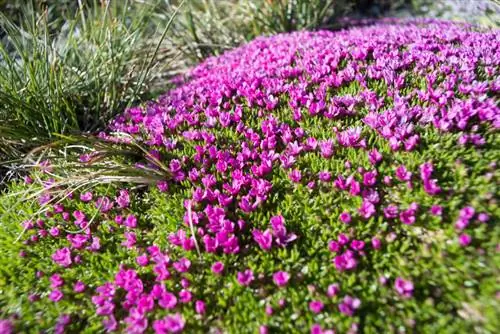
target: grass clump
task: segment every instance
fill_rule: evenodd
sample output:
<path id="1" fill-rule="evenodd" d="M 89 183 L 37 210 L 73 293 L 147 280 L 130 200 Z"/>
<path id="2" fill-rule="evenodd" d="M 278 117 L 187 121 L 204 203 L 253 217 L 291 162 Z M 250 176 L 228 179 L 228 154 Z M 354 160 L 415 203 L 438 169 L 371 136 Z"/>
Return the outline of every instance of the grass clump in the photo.
<path id="1" fill-rule="evenodd" d="M 142 4 L 128 1 L 120 2 L 109 1 L 91 4 L 79 2 L 80 6 L 75 11 L 50 14 L 55 10 L 50 7 L 41 10 L 25 5 L 25 11 L 20 21 L 0 13 L 0 25 L 4 35 L 0 51 L 0 132 L 2 153 L 10 158 L 18 156 L 29 149 L 53 139 L 55 134 L 91 132 L 102 129 L 109 120 L 126 107 L 151 95 L 153 82 L 172 65 L 165 57 L 173 59 L 176 51 L 160 48 L 164 39 L 162 33 L 169 29 L 171 21 L 167 20 L 160 26 L 152 26 L 151 21 L 158 4 Z M 157 58 L 161 54 L 163 61 L 160 65 Z"/>

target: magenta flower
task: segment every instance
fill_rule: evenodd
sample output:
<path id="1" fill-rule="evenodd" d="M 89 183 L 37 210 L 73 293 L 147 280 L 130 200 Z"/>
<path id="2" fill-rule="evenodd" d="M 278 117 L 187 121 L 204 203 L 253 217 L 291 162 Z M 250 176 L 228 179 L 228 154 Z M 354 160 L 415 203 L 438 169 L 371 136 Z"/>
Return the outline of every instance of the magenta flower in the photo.
<path id="1" fill-rule="evenodd" d="M 81 281 L 77 281 L 73 286 L 73 291 L 76 293 L 82 293 L 85 289 L 86 288 L 85 284 Z"/>
<path id="2" fill-rule="evenodd" d="M 119 191 L 119 195 L 116 199 L 116 203 L 117 203 L 119 208 L 127 208 L 130 204 L 130 196 L 128 191 L 123 189 Z"/>
<path id="3" fill-rule="evenodd" d="M 327 289 L 327 296 L 331 298 L 335 297 L 340 291 L 340 287 L 339 284 L 335 283 L 334 284 L 330 284 Z"/>
<path id="4" fill-rule="evenodd" d="M 248 269 L 243 272 L 238 272 L 237 275 L 237 282 L 242 286 L 249 286 L 254 279 L 254 275 L 252 270 Z"/>
<path id="5" fill-rule="evenodd" d="M 397 277 L 394 284 L 397 293 L 406 298 L 410 298 L 413 294 L 414 286 L 412 282 L 408 280 L 405 280 L 399 277 Z"/>
<path id="6" fill-rule="evenodd" d="M 350 223 L 352 219 L 350 213 L 346 211 L 345 211 L 340 214 L 339 219 L 340 221 L 346 224 L 348 224 Z"/>
<path id="7" fill-rule="evenodd" d="M 377 250 L 381 248 L 381 240 L 377 238 L 372 238 L 371 243 L 373 248 Z"/>
<path id="8" fill-rule="evenodd" d="M 166 181 L 160 181 L 157 183 L 157 187 L 159 191 L 163 193 L 168 191 L 169 187 L 168 186 L 168 182 Z"/>
<path id="9" fill-rule="evenodd" d="M 416 222 L 415 214 L 415 210 L 409 209 L 401 212 L 399 216 L 400 216 L 400 219 L 403 224 L 410 225 Z"/>
<path id="10" fill-rule="evenodd" d="M 64 281 L 59 274 L 55 274 L 50 277 L 51 286 L 50 284 L 51 288 L 56 288 L 61 287 L 64 283 Z"/>
<path id="11" fill-rule="evenodd" d="M 267 251 L 271 249 L 272 243 L 272 235 L 270 230 L 268 229 L 263 232 L 260 232 L 262 231 L 256 229 L 252 232 L 253 238 L 263 250 Z"/>
<path id="12" fill-rule="evenodd" d="M 285 247 L 289 243 L 296 240 L 297 236 L 293 233 L 288 233 L 285 224 L 285 220 L 283 216 L 279 215 L 271 217 L 270 221 L 272 229 L 272 233 L 275 238 L 275 243 L 279 246 Z"/>
<path id="13" fill-rule="evenodd" d="M 15 333 L 14 332 L 14 326 L 13 326 L 11 321 L 9 320 L 4 319 L 0 319 L 0 333 L 9 334 Z"/>
<path id="14" fill-rule="evenodd" d="M 279 271 L 273 274 L 273 280 L 275 284 L 279 287 L 283 287 L 283 286 L 287 285 L 288 282 L 290 278 L 290 276 L 287 272 L 283 271 Z"/>
<path id="15" fill-rule="evenodd" d="M 107 197 L 100 197 L 96 200 L 95 204 L 98 209 L 103 213 L 105 213 L 111 210 L 113 206 L 113 202 Z"/>
<path id="16" fill-rule="evenodd" d="M 339 305 L 339 311 L 344 314 L 348 316 L 353 316 L 355 311 L 360 307 L 361 303 L 361 302 L 358 298 L 354 298 L 350 296 L 345 296 L 343 300 Z"/>
<path id="17" fill-rule="evenodd" d="M 108 318 L 102 321 L 103 326 L 106 330 L 106 332 L 112 332 L 117 330 L 118 328 L 118 324 L 114 316 L 112 315 L 111 314 Z"/>
<path id="18" fill-rule="evenodd" d="M 69 315 L 67 314 L 63 314 L 58 317 L 54 330 L 54 333 L 57 334 L 64 334 L 65 332 L 66 325 L 68 325 L 71 321 L 71 319 Z"/>
<path id="19" fill-rule="evenodd" d="M 358 211 L 362 218 L 368 219 L 374 215 L 376 211 L 375 208 L 375 207 L 371 202 L 364 200 L 362 203 L 362 204 Z"/>
<path id="20" fill-rule="evenodd" d="M 137 241 L 136 234 L 132 232 L 125 232 L 124 235 L 126 240 L 123 243 L 122 241 L 122 245 L 128 248 L 132 248 L 136 243 Z"/>
<path id="21" fill-rule="evenodd" d="M 53 289 L 49 295 L 49 299 L 54 302 L 59 302 L 64 296 L 64 294 L 58 289 Z"/>
<path id="22" fill-rule="evenodd" d="M 325 182 L 329 182 L 331 179 L 331 173 L 327 171 L 320 171 L 318 175 L 320 181 Z"/>
<path id="23" fill-rule="evenodd" d="M 52 260 L 58 264 L 63 267 L 68 267 L 72 264 L 71 253 L 70 249 L 66 247 L 65 248 L 59 249 L 53 254 L 52 255 Z"/>
<path id="24" fill-rule="evenodd" d="M 377 181 L 377 171 L 375 170 L 373 171 L 369 171 L 363 174 L 363 185 L 369 187 L 374 186 Z"/>
<path id="25" fill-rule="evenodd" d="M 433 205 L 430 210 L 431 214 L 435 216 L 441 216 L 442 214 L 442 207 L 439 205 Z"/>
<path id="26" fill-rule="evenodd" d="M 191 261 L 189 259 L 185 258 L 182 258 L 176 262 L 173 263 L 173 265 L 174 269 L 180 273 L 183 273 L 188 271 L 191 265 Z"/>
<path id="27" fill-rule="evenodd" d="M 309 303 L 309 309 L 314 313 L 319 313 L 323 310 L 324 306 L 324 305 L 322 302 L 318 300 L 314 300 Z"/>
<path id="28" fill-rule="evenodd" d="M 130 214 L 125 219 L 123 223 L 124 225 L 130 228 L 136 228 L 137 226 L 137 219 L 134 215 Z"/>
<path id="29" fill-rule="evenodd" d="M 177 299 L 175 295 L 169 292 L 166 292 L 166 291 L 162 293 L 158 301 L 158 305 L 163 308 L 166 309 L 174 309 L 177 304 Z"/>
<path id="30" fill-rule="evenodd" d="M 333 262 L 337 270 L 342 271 L 351 270 L 355 268 L 356 268 L 358 262 L 357 261 L 353 252 L 348 250 L 349 251 L 346 251 L 342 254 L 336 256 L 333 260 Z"/>
<path id="31" fill-rule="evenodd" d="M 490 218 L 488 214 L 483 212 L 484 213 L 479 213 L 477 218 L 479 222 L 486 223 L 489 219 Z"/>
<path id="32" fill-rule="evenodd" d="M 187 303 L 191 302 L 192 298 L 192 293 L 188 290 L 184 289 L 179 292 L 179 301 L 182 303 Z"/>
<path id="33" fill-rule="evenodd" d="M 469 245 L 472 241 L 472 237 L 470 235 L 463 233 L 464 234 L 460 234 L 459 238 L 459 242 L 460 246 L 465 247 Z"/>
<path id="34" fill-rule="evenodd" d="M 412 173 L 408 171 L 404 165 L 400 165 L 396 170 L 396 172 L 395 174 L 397 179 L 403 182 L 410 181 L 412 176 Z"/>
<path id="35" fill-rule="evenodd" d="M 224 269 L 224 264 L 221 262 L 216 262 L 212 265 L 211 269 L 214 274 L 219 275 L 221 274 Z"/>
<path id="36" fill-rule="evenodd" d="M 197 300 L 195 303 L 195 309 L 196 313 L 200 314 L 202 315 L 206 313 L 206 307 L 205 302 L 201 300 Z"/>
<path id="37" fill-rule="evenodd" d="M 376 165 L 381 161 L 383 157 L 377 149 L 374 149 L 368 152 L 368 154 L 369 160 L 372 165 Z"/>
<path id="38" fill-rule="evenodd" d="M 136 261 L 138 265 L 142 266 L 146 266 L 148 264 L 149 260 L 147 255 L 145 254 L 139 255 L 141 256 L 136 257 Z"/>
<path id="39" fill-rule="evenodd" d="M 86 192 L 80 195 L 80 200 L 84 202 L 88 202 L 92 201 L 93 197 L 93 194 L 90 192 Z"/>
<path id="40" fill-rule="evenodd" d="M 295 169 L 289 173 L 289 178 L 292 182 L 297 183 L 299 183 L 300 182 L 302 178 L 302 175 L 300 171 L 301 170 Z"/>
<path id="41" fill-rule="evenodd" d="M 152 325 L 153 329 L 156 334 L 160 334 L 177 333 L 182 332 L 185 326 L 185 321 L 182 316 L 178 313 L 167 316 L 160 320 L 155 320 Z"/>

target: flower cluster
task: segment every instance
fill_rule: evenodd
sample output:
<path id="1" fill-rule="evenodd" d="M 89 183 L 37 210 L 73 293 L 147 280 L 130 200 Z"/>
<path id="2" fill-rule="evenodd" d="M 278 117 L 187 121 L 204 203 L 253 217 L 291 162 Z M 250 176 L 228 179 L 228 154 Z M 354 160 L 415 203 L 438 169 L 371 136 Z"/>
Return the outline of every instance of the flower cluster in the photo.
<path id="1" fill-rule="evenodd" d="M 489 198 L 474 198 L 465 193 L 467 186 L 455 187 L 452 171 L 459 163 L 447 164 L 449 150 L 457 145 L 479 161 L 500 126 L 500 109 L 498 105 L 500 57 L 499 32 L 435 21 L 391 21 L 334 32 L 300 32 L 261 38 L 221 56 L 210 58 L 176 81 L 177 86 L 154 102 L 125 110 L 100 137 L 117 143 L 132 138 L 149 152 L 147 161 L 133 162 L 137 168 L 155 169 L 152 160 L 161 162 L 165 177 L 143 196 L 126 189 L 117 189 L 114 195 L 86 189 L 69 194 L 63 202 L 54 201 L 50 191 L 42 191 L 37 202 L 45 208 L 41 218 L 22 222 L 26 248 L 49 245 L 49 261 L 56 269 L 47 269 L 49 290 L 44 299 L 57 306 L 72 298 L 90 298 L 106 331 L 174 333 L 187 329 L 196 321 L 206 327 L 216 326 L 233 311 L 235 321 L 270 320 L 293 297 L 298 310 L 286 316 L 305 314 L 312 333 L 333 333 L 326 312 L 350 323 L 344 330 L 357 331 L 356 316 L 377 304 L 380 293 L 387 293 L 402 305 L 419 297 L 421 283 L 401 263 L 423 257 L 406 255 L 409 248 L 414 255 L 421 243 L 429 247 L 427 223 L 436 230 L 450 228 L 455 247 L 458 234 L 459 251 L 468 252 L 477 242 L 475 231 L 490 224 Z M 111 252 L 117 260 L 109 265 L 115 277 L 95 283 L 88 275 L 68 280 L 66 273 L 79 273 L 87 265 L 95 265 L 94 259 Z M 266 299 L 249 305 L 267 305 L 264 314 L 253 317 L 235 306 L 246 298 Z M 70 326 L 74 315 L 61 314 L 55 326 L 57 333 Z M 49 173 L 52 167 L 49 161 L 40 162 L 46 188 L 55 182 Z M 381 272 L 397 272 L 393 290 L 385 287 L 389 277 L 384 274 L 376 284 Z M 11 320 L 1 320 L 0 327 L 11 332 Z M 259 325 L 260 333 L 268 333 L 271 322 Z M 344 287 L 356 284 L 371 284 L 351 291 Z M 473 177 L 484 177 L 485 168 L 478 168 Z M 139 203 L 145 203 L 147 214 L 135 209 Z M 47 290 L 47 281 L 39 271 L 40 284 Z M 316 290 L 314 272 L 322 272 Z M 79 157 L 82 163 L 90 161 L 90 154 Z M 23 250 L 20 256 L 28 260 L 32 254 Z M 30 300 L 37 303 L 40 296 L 31 295 Z M 377 300 L 367 300 L 375 290 Z M 130 135 L 116 137 L 116 131 Z M 36 182 L 30 176 L 25 183 Z"/>

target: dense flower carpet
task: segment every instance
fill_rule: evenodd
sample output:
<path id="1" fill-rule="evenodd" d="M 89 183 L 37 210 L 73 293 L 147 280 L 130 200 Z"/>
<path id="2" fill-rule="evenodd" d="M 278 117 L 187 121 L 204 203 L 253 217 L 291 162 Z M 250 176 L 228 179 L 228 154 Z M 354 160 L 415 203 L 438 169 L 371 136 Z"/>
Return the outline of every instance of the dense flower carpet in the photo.
<path id="1" fill-rule="evenodd" d="M 450 22 L 390 20 L 340 31 L 299 32 L 260 38 L 218 57 L 210 58 L 175 81 L 177 86 L 155 101 L 124 111 L 99 138 L 120 143 L 132 140 L 147 148 L 149 160 L 129 162 L 139 168 L 164 171 L 164 179 L 146 188 L 123 185 L 106 185 L 91 189 L 74 189 L 64 198 L 56 200 L 51 191 L 41 191 L 36 203 L 22 203 L 20 210 L 30 217 L 9 223 L 10 239 L 3 235 L 0 275 L 0 332 L 82 332 L 173 333 L 182 332 L 243 333 L 306 332 L 315 333 L 454 332 L 494 332 L 498 329 L 500 300 L 498 286 L 499 240 L 497 191 L 499 150 L 500 32 Z M 11 186 L 12 193 L 41 182 L 45 186 L 54 181 L 52 161 L 42 161 L 38 172 Z M 92 152 L 78 157 L 83 164 L 92 160 Z"/>

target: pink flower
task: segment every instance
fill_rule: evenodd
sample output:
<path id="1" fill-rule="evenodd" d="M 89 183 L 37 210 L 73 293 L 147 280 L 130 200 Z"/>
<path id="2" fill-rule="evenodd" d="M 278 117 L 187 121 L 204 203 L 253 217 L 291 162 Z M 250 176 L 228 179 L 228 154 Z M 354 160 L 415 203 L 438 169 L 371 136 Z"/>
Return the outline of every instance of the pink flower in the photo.
<path id="1" fill-rule="evenodd" d="M 192 293 L 188 290 L 184 289 L 179 292 L 179 299 L 181 303 L 187 303 L 191 302 L 192 298 Z"/>
<path id="2" fill-rule="evenodd" d="M 340 221 L 346 224 L 348 224 L 350 223 L 352 219 L 350 213 L 346 211 L 345 211 L 340 214 L 339 219 Z"/>
<path id="3" fill-rule="evenodd" d="M 373 248 L 377 250 L 381 248 L 381 240 L 377 238 L 372 238 L 371 243 Z"/>
<path id="4" fill-rule="evenodd" d="M 435 216 L 441 216 L 442 214 L 442 207 L 439 205 L 433 205 L 430 210 L 431 214 Z"/>
<path id="5" fill-rule="evenodd" d="M 295 240 L 298 237 L 293 233 L 288 233 L 285 225 L 285 221 L 284 217 L 280 215 L 275 216 L 271 217 L 270 222 L 272 229 L 272 233 L 275 238 L 275 243 L 279 246 L 285 247 L 289 243 Z"/>
<path id="6" fill-rule="evenodd" d="M 414 287 L 413 283 L 411 281 L 402 279 L 403 278 L 398 277 L 397 279 L 396 277 L 395 283 L 394 285 L 397 292 L 402 296 L 406 298 L 407 298 L 411 297 L 413 293 Z"/>
<path id="7" fill-rule="evenodd" d="M 73 291 L 76 293 L 80 293 L 84 291 L 86 287 L 84 283 L 81 281 L 77 281 L 73 286 Z"/>
<path id="8" fill-rule="evenodd" d="M 189 259 L 185 258 L 182 258 L 176 262 L 173 263 L 173 265 L 174 269 L 180 273 L 183 273 L 188 271 L 191 265 L 191 261 Z"/>
<path id="9" fill-rule="evenodd" d="M 55 275 L 50 276 L 50 287 L 52 288 L 56 288 L 60 287 L 64 285 L 64 281 L 61 276 L 62 275 L 57 274 L 53 274 Z"/>
<path id="10" fill-rule="evenodd" d="M 60 290 L 56 289 L 53 289 L 49 295 L 49 299 L 54 302 L 58 302 L 62 299 L 64 295 Z"/>
<path id="11" fill-rule="evenodd" d="M 124 225 L 130 228 L 136 228 L 137 226 L 137 219 L 134 215 L 130 214 L 125 218 Z"/>
<path id="12" fill-rule="evenodd" d="M 478 221 L 483 222 L 481 223 L 486 223 L 489 219 L 490 218 L 488 214 L 483 212 L 484 213 L 479 213 L 478 218 L 477 216 Z"/>
<path id="13" fill-rule="evenodd" d="M 256 229 L 252 232 L 253 238 L 259 245 L 263 250 L 267 251 L 271 249 L 272 243 L 272 235 L 270 230 L 268 229 L 263 232 L 260 232 L 262 231 Z"/>
<path id="14" fill-rule="evenodd" d="M 146 266 L 148 264 L 149 260 L 147 255 L 145 254 L 136 257 L 136 261 L 138 265 L 142 266 Z"/>
<path id="15" fill-rule="evenodd" d="M 122 190 L 119 191 L 119 195 L 116 199 L 116 203 L 117 203 L 119 208 L 125 208 L 129 206 L 130 204 L 130 196 L 127 190 L 122 189 Z"/>
<path id="16" fill-rule="evenodd" d="M 52 260 L 63 267 L 68 267 L 72 264 L 71 253 L 70 249 L 66 247 L 65 248 L 59 249 L 53 254 L 52 255 Z"/>
<path id="17" fill-rule="evenodd" d="M 351 270 L 355 268 L 356 268 L 357 264 L 358 264 L 354 254 L 355 253 L 349 250 L 347 251 L 346 251 L 342 254 L 336 256 L 333 260 L 333 262 L 337 270 L 342 271 Z"/>
<path id="18" fill-rule="evenodd" d="M 472 241 L 472 237 L 470 235 L 463 233 L 464 234 L 460 234 L 459 238 L 459 242 L 460 246 L 465 247 L 469 245 Z"/>
<path id="19" fill-rule="evenodd" d="M 128 248 L 132 248 L 135 245 L 137 241 L 136 234 L 132 232 L 125 232 L 124 235 L 126 240 L 120 244 Z"/>
<path id="20" fill-rule="evenodd" d="M 168 191 L 168 182 L 166 181 L 159 181 L 157 184 L 157 189 L 158 187 L 159 191 L 163 193 Z"/>
<path id="21" fill-rule="evenodd" d="M 54 333 L 57 334 L 64 334 L 66 325 L 68 325 L 71 321 L 71 319 L 69 315 L 67 314 L 61 314 L 58 318 L 54 329 Z"/>
<path id="22" fill-rule="evenodd" d="M 237 280 L 240 285 L 244 286 L 248 286 L 254 279 L 254 275 L 252 270 L 248 269 L 243 272 L 238 272 L 237 275 Z"/>
<path id="23" fill-rule="evenodd" d="M 206 312 L 206 307 L 205 302 L 201 300 L 197 300 L 195 303 L 195 309 L 196 313 L 201 314 L 205 314 Z"/>
<path id="24" fill-rule="evenodd" d="M 162 293 L 158 301 L 158 305 L 163 308 L 166 309 L 173 309 L 177 304 L 177 299 L 175 295 L 169 292 L 166 292 L 166 291 Z"/>
<path id="25" fill-rule="evenodd" d="M 377 171 L 375 170 L 373 171 L 369 171 L 363 174 L 363 183 L 365 186 L 370 187 L 374 185 L 377 181 Z"/>
<path id="26" fill-rule="evenodd" d="M 224 269 L 224 264 L 221 262 L 216 262 L 212 265 L 211 269 L 214 274 L 219 275 L 221 274 Z"/>
<path id="27" fill-rule="evenodd" d="M 302 175 L 300 171 L 301 170 L 295 169 L 289 173 L 289 178 L 292 182 L 297 183 L 299 183 L 300 182 L 302 178 Z"/>
<path id="28" fill-rule="evenodd" d="M 6 334 L 10 334 L 14 333 L 14 328 L 11 321 L 9 320 L 0 319 L 0 333 Z"/>
<path id="29" fill-rule="evenodd" d="M 309 303 L 309 308 L 312 312 L 316 313 L 320 313 L 323 309 L 324 308 L 324 304 L 320 301 L 318 300 L 314 300 Z"/>
<path id="30" fill-rule="evenodd" d="M 108 315 L 110 316 L 106 319 L 102 321 L 103 326 L 106 330 L 106 332 L 112 332 L 117 330 L 118 329 L 118 325 L 116 320 L 114 316 L 112 315 Z"/>
<path id="31" fill-rule="evenodd" d="M 320 324 L 313 324 L 310 329 L 310 334 L 326 334 L 327 332 L 328 331 L 323 331 Z"/>
<path id="32" fill-rule="evenodd" d="M 56 288 L 61 287 L 64 283 L 64 281 L 59 274 L 55 274 L 50 277 L 51 287 L 52 288 Z"/>
<path id="33" fill-rule="evenodd" d="M 273 274 L 273 280 L 275 284 L 279 287 L 283 287 L 283 286 L 287 285 L 288 282 L 290 278 L 290 276 L 287 272 L 283 271 L 279 271 Z"/>
<path id="34" fill-rule="evenodd" d="M 360 307 L 361 303 L 361 302 L 358 298 L 354 298 L 350 296 L 345 296 L 343 300 L 339 305 L 339 311 L 344 314 L 348 316 L 353 316 L 354 312 Z"/>
<path id="35" fill-rule="evenodd" d="M 327 296 L 331 298 L 335 296 L 340 292 L 340 288 L 339 284 L 335 283 L 334 284 L 330 284 L 327 289 Z"/>
<path id="36" fill-rule="evenodd" d="M 412 173 L 408 171 L 404 165 L 400 165 L 396 170 L 396 178 L 401 181 L 410 181 L 412 176 Z"/>
<path id="37" fill-rule="evenodd" d="M 358 211 L 361 216 L 366 219 L 367 219 L 373 216 L 375 213 L 376 212 L 375 207 L 371 202 L 364 200 L 363 200 L 362 204 Z"/>
<path id="38" fill-rule="evenodd" d="M 100 197 L 96 200 L 95 204 L 98 209 L 103 213 L 105 213 L 111 210 L 113 206 L 113 202 L 107 197 Z"/>
<path id="39" fill-rule="evenodd" d="M 86 192 L 80 195 L 80 200 L 84 202 L 90 202 L 93 198 L 93 196 L 91 192 Z"/>
<path id="40" fill-rule="evenodd" d="M 400 219 L 403 224 L 410 225 L 416 222 L 415 214 L 414 210 L 410 209 L 407 210 L 405 210 L 400 213 Z"/>
<path id="41" fill-rule="evenodd" d="M 319 180 L 323 182 L 329 182 L 331 179 L 331 173 L 327 171 L 322 171 L 318 173 L 319 179 Z"/>
<path id="42" fill-rule="evenodd" d="M 382 156 L 377 149 L 372 149 L 374 150 L 369 151 L 368 155 L 370 163 L 373 165 L 375 165 L 379 163 L 382 159 L 383 158 Z"/>
<path id="43" fill-rule="evenodd" d="M 182 316 L 178 313 L 167 316 L 163 319 L 154 321 L 152 326 L 155 333 L 158 334 L 177 333 L 182 332 L 185 326 L 185 321 Z"/>

